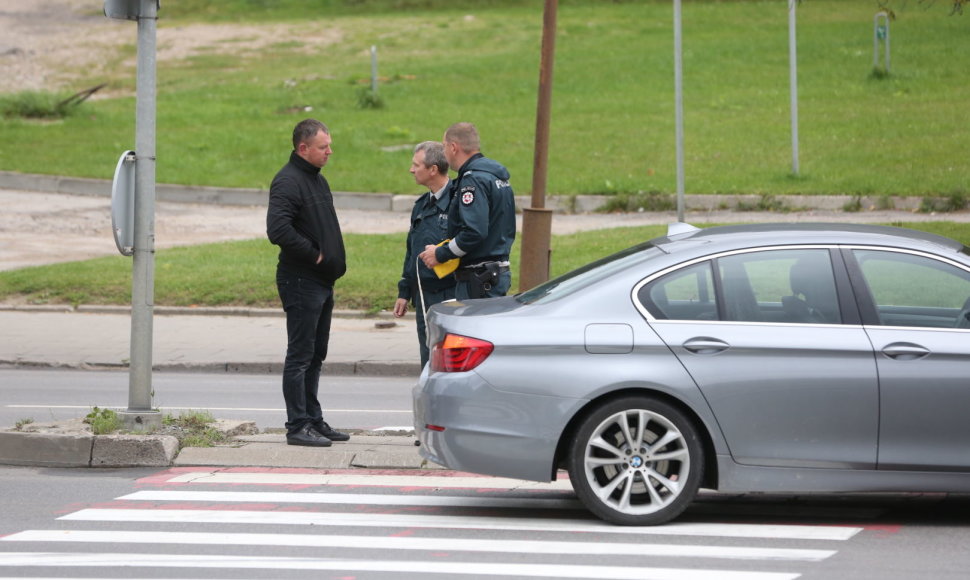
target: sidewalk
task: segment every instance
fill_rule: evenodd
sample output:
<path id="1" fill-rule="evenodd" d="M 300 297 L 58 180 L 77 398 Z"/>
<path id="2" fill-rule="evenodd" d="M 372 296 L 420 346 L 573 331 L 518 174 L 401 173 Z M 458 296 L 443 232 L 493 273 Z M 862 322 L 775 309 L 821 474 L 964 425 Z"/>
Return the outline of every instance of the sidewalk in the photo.
<path id="1" fill-rule="evenodd" d="M 79 427 L 79 420 L 59 424 L 33 425 L 23 432 L 0 428 L 0 465 L 14 465 L 40 467 L 157 467 L 180 466 L 300 468 L 310 469 L 443 469 L 421 457 L 412 434 L 371 432 L 348 430 L 352 439 L 325 448 L 288 446 L 283 433 L 246 433 L 255 430 L 255 424 L 243 422 L 216 427 L 224 430 L 242 428 L 243 434 L 234 435 L 230 443 L 213 447 L 186 447 L 179 451 L 177 438 L 172 435 L 132 435 L 128 434 L 92 435 L 90 431 Z"/>
<path id="2" fill-rule="evenodd" d="M 34 432 L 20 432 L 0 426 L 0 464 L 57 467 L 212 466 L 334 469 L 439 469 L 421 457 L 410 432 L 383 433 L 351 430 L 352 440 L 325 448 L 287 446 L 284 433 L 247 433 L 257 428 L 250 422 L 230 445 L 208 448 L 187 447 L 180 451 L 174 436 L 112 435 L 96 436 L 72 423 L 53 426 L 34 426 Z M 156 371 L 266 373 L 281 374 L 286 341 L 285 320 L 280 310 L 155 308 L 153 335 L 153 366 Z M 0 367 L 71 368 L 85 369 L 126 367 L 130 354 L 130 315 L 127 309 L 95 306 L 67 307 L 24 307 L 0 305 Z M 332 325 L 332 338 L 324 372 L 335 375 L 400 376 L 416 378 L 420 373 L 419 356 L 413 316 L 397 319 L 387 316 L 366 317 L 356 312 L 337 312 Z"/>
<path id="3" fill-rule="evenodd" d="M 155 307 L 153 319 L 153 368 L 157 371 L 266 373 L 281 374 L 286 342 L 285 320 L 281 310 L 226 308 L 173 308 Z M 129 309 L 121 307 L 79 306 L 28 307 L 0 305 L 0 365 L 25 367 L 78 368 L 117 368 L 126 366 L 130 356 L 131 320 Z M 336 375 L 398 376 L 418 377 L 420 370 L 417 336 L 413 316 L 395 319 L 389 315 L 368 317 L 356 312 L 338 311 L 335 315 L 325 373 Z"/>

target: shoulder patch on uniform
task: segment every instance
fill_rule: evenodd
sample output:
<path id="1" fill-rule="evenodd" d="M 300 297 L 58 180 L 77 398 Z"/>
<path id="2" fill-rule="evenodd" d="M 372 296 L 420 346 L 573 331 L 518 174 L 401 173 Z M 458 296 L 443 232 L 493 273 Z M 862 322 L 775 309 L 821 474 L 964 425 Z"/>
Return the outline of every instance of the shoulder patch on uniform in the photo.
<path id="1" fill-rule="evenodd" d="M 468 186 L 461 189 L 460 194 L 460 198 L 463 205 L 469 205 L 474 202 L 475 196 L 475 186 Z"/>

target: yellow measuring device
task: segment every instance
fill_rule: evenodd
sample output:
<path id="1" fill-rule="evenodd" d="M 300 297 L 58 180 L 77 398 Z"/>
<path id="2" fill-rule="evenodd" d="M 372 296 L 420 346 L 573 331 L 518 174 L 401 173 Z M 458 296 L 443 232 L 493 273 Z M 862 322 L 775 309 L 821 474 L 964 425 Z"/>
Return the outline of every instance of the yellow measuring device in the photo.
<path id="1" fill-rule="evenodd" d="M 459 264 L 459 258 L 455 258 L 436 265 L 433 269 L 438 278 L 442 279 L 456 270 Z M 449 238 L 436 245 L 440 247 L 450 242 Z"/>

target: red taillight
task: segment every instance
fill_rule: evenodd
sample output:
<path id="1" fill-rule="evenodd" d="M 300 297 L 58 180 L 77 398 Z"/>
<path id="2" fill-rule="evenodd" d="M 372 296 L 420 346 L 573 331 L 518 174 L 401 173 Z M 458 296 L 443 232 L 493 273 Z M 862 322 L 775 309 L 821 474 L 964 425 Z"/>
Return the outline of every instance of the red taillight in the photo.
<path id="1" fill-rule="evenodd" d="M 454 334 L 446 334 L 445 339 L 433 346 L 431 358 L 431 370 L 437 372 L 463 372 L 471 370 L 477 367 L 490 355 L 494 348 L 493 344 L 486 341 Z"/>

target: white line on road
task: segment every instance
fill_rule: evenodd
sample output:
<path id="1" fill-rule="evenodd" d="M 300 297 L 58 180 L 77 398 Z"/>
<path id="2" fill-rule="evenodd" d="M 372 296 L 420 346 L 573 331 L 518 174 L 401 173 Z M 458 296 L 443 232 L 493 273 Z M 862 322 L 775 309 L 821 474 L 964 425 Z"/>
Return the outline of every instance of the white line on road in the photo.
<path id="1" fill-rule="evenodd" d="M 794 561 L 821 561 L 835 554 L 834 550 L 741 547 L 664 544 L 488 540 L 474 539 L 400 537 L 307 535 L 297 534 L 213 533 L 178 532 L 45 530 L 29 530 L 1 538 L 4 542 L 63 542 L 213 545 L 317 547 L 322 548 L 347 548 L 489 552 L 540 554 L 614 555 L 652 557 L 690 557 L 749 560 Z"/>
<path id="2" fill-rule="evenodd" d="M 207 502 L 298 503 L 340 505 L 391 505 L 449 507 L 549 509 L 582 509 L 582 503 L 574 499 L 518 498 L 443 496 L 427 496 L 409 495 L 403 496 L 379 494 L 310 493 L 288 492 L 243 492 L 187 491 L 140 491 L 117 498 L 121 500 L 144 501 L 186 501 Z"/>
<path id="3" fill-rule="evenodd" d="M 145 554 L 116 554 L 110 553 L 90 554 L 35 552 L 0 553 L 0 566 L 100 567 L 173 568 L 307 570 L 338 570 L 432 574 L 470 574 L 487 576 L 581 578 L 624 580 L 794 580 L 800 574 L 718 570 L 577 565 L 505 564 L 484 562 L 380 561 L 370 560 L 295 558 L 248 556 Z"/>
<path id="4" fill-rule="evenodd" d="M 165 480 L 169 483 L 239 484 L 278 485 L 324 485 L 433 488 L 503 489 L 558 490 L 573 490 L 567 478 L 553 482 L 535 482 L 505 478 L 464 476 L 425 476 L 311 473 L 259 472 L 242 472 L 206 471 L 204 472 L 185 472 Z"/>
<path id="5" fill-rule="evenodd" d="M 844 541 L 862 531 L 862 527 L 741 524 L 676 523 L 653 527 L 626 527 L 595 520 L 521 520 L 497 517 L 464 516 L 460 520 L 452 516 L 344 513 L 284 512 L 240 510 L 223 511 L 215 510 L 156 509 L 152 510 L 130 509 L 84 509 L 61 517 L 58 520 L 85 521 L 237 524 L 246 525 L 290 525 L 435 528 L 452 529 L 530 530 L 552 532 L 580 532 L 625 535 L 716 536 L 740 538 L 761 538 Z"/>

